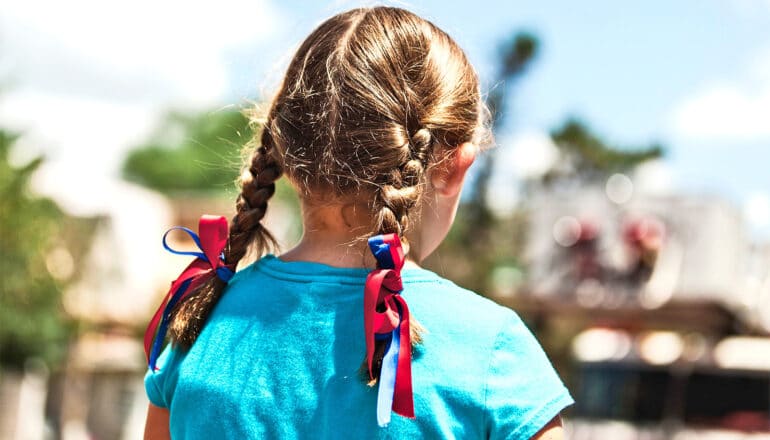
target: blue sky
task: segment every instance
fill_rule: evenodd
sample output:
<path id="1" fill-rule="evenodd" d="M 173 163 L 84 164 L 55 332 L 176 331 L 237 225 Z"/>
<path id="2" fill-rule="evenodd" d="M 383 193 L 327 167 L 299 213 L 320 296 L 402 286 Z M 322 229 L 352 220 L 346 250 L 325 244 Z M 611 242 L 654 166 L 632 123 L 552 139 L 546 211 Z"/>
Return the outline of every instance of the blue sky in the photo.
<path id="1" fill-rule="evenodd" d="M 770 190 L 770 177 L 763 176 L 770 159 L 770 135 L 741 139 L 683 136 L 672 124 L 672 113 L 685 101 L 713 84 L 724 82 L 746 85 L 747 94 L 760 87 L 750 83 L 746 73 L 755 57 L 770 50 L 770 2 L 736 1 L 618 2 L 593 0 L 580 2 L 552 1 L 537 2 L 509 1 L 474 2 L 479 7 L 469 7 L 467 2 L 426 1 L 403 4 L 432 20 L 451 34 L 466 50 L 489 87 L 494 77 L 497 51 L 501 41 L 517 30 L 527 30 L 537 35 L 542 43 L 540 55 L 517 89 L 508 119 L 514 129 L 551 129 L 570 116 L 580 117 L 606 138 L 620 145 L 635 146 L 657 141 L 669 148 L 667 160 L 673 168 L 681 185 L 692 190 L 717 192 L 739 200 L 747 192 Z M 305 35 L 321 18 L 355 3 L 311 8 L 304 2 L 287 2 L 280 7 L 296 15 L 283 37 L 276 39 L 268 58 L 280 58 L 273 50 L 284 51 Z"/>
<path id="2" fill-rule="evenodd" d="M 516 31 L 526 30 L 539 36 L 542 51 L 526 77 L 519 83 L 506 119 L 511 131 L 549 131 L 570 116 L 580 118 L 606 139 L 618 145 L 632 147 L 660 141 L 667 149 L 666 163 L 677 191 L 716 194 L 729 198 L 739 207 L 752 199 L 762 229 L 767 228 L 767 196 L 770 186 L 767 170 L 770 159 L 770 128 L 736 127 L 711 130 L 697 128 L 719 115 L 705 109 L 706 116 L 683 110 L 688 103 L 710 95 L 714 89 L 729 88 L 749 98 L 767 94 L 756 107 L 767 112 L 770 127 L 770 72 L 753 72 L 761 62 L 770 67 L 770 2 L 759 0 L 617 2 L 596 0 L 577 2 L 555 1 L 514 1 L 464 2 L 425 1 L 401 4 L 427 17 L 449 32 L 465 48 L 489 88 L 493 85 L 499 43 Z M 312 7 L 303 2 L 286 2 L 280 8 L 293 16 L 283 33 L 271 42 L 265 57 L 278 60 L 280 52 L 292 47 L 322 18 L 358 3 L 352 2 Z M 718 98 L 705 101 L 708 108 L 721 107 Z M 730 113 L 755 110 L 749 109 L 720 110 Z M 500 148 L 509 148 L 502 136 Z"/>
<path id="3" fill-rule="evenodd" d="M 529 73 L 517 87 L 506 119 L 511 132 L 499 136 L 499 149 L 516 149 L 516 133 L 544 133 L 571 116 L 579 117 L 603 137 L 620 145 L 635 146 L 657 141 L 669 148 L 664 167 L 674 191 L 718 194 L 751 211 L 755 227 L 770 231 L 770 179 L 766 170 L 770 161 L 770 0 L 736 0 L 619 2 L 592 0 L 579 2 L 557 1 L 487 1 L 465 2 L 422 1 L 391 3 L 411 9 L 442 27 L 463 46 L 489 88 L 494 77 L 497 47 L 515 31 L 528 30 L 541 38 L 541 52 Z M 43 150 L 54 162 L 69 163 L 75 151 L 87 153 L 113 175 L 125 150 L 148 134 L 161 113 L 170 107 L 202 108 L 237 103 L 271 89 L 295 47 L 319 21 L 341 10 L 367 3 L 351 1 L 323 2 L 251 0 L 225 0 L 208 6 L 172 0 L 160 3 L 142 0 L 118 7 L 88 0 L 74 0 L 65 5 L 49 0 L 31 0 L 1 6 L 0 39 L 5 44 L 0 69 L 15 87 L 0 97 L 0 121 L 26 130 L 29 145 Z M 85 128 L 79 120 L 101 121 L 100 128 Z M 528 153 L 519 151 L 515 157 L 528 159 Z"/>

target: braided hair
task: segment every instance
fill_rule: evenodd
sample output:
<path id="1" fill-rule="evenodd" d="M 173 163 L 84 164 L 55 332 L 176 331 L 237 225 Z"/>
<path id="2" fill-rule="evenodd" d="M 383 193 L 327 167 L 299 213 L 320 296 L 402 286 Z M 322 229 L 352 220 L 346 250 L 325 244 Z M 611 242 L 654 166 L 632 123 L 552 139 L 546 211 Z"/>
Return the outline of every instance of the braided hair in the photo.
<path id="1" fill-rule="evenodd" d="M 268 201 L 275 192 L 275 182 L 282 174 L 282 169 L 272 152 L 272 142 L 269 130 L 262 130 L 261 145 L 255 149 L 240 178 L 241 191 L 236 202 L 236 213 L 231 221 L 227 248 L 224 253 L 226 264 L 234 269 L 252 245 L 260 255 L 276 247 L 276 240 L 262 224 L 266 211 Z M 190 294 L 184 301 L 180 301 L 172 312 L 172 320 L 168 331 L 173 341 L 188 349 L 197 338 L 210 312 L 223 292 L 225 284 L 218 276 L 212 279 Z"/>
<path id="2" fill-rule="evenodd" d="M 477 74 L 458 45 L 434 24 L 400 8 L 375 7 L 355 9 L 334 16 L 317 27 L 299 47 L 270 106 L 258 143 L 243 174 L 225 258 L 227 264 L 236 265 L 252 245 L 260 256 L 276 242 L 261 223 L 278 177 L 285 175 L 305 200 L 323 197 L 352 197 L 367 201 L 372 219 L 369 235 L 396 233 L 409 250 L 407 235 L 417 220 L 430 169 L 464 142 L 482 142 L 487 136 L 488 113 L 481 98 Z M 209 312 L 222 294 L 223 283 L 216 279 L 192 294 L 176 308 L 171 328 L 172 338 L 188 347 L 199 334 Z M 385 345 L 380 342 L 375 351 L 373 385 L 379 375 Z M 419 344 L 421 327 L 412 319 L 412 341 Z"/>

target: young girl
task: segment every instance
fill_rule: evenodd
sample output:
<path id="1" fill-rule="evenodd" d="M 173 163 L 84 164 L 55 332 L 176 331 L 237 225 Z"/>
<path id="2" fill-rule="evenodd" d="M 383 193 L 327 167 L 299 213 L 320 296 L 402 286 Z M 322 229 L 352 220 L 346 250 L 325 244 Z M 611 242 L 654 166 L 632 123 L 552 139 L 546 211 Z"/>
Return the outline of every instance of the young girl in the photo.
<path id="1" fill-rule="evenodd" d="M 144 380 L 150 400 L 145 438 L 213 439 L 282 438 L 506 439 L 561 438 L 560 411 L 573 401 L 535 339 L 515 313 L 418 266 L 441 243 L 453 222 L 464 178 L 486 134 L 485 114 L 476 73 L 457 44 L 435 25 L 401 8 L 379 7 L 347 11 L 323 22 L 300 46 L 270 107 L 258 144 L 241 178 L 242 189 L 229 230 L 223 218 L 203 217 L 199 244 L 203 250 L 174 285 L 166 307 L 160 309 L 148 332 L 147 345 L 151 367 Z M 279 256 L 268 254 L 233 274 L 235 267 L 251 247 L 262 256 L 274 241 L 261 223 L 276 180 L 284 174 L 301 196 L 304 234 L 298 246 Z M 172 342 L 158 358 L 167 324 Z"/>

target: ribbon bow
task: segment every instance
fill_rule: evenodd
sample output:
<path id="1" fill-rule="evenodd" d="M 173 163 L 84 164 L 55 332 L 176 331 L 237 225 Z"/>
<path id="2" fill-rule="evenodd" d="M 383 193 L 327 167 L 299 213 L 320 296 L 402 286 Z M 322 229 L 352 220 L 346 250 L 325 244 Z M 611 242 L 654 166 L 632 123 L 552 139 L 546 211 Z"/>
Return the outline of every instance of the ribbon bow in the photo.
<path id="1" fill-rule="evenodd" d="M 153 371 L 157 369 L 156 363 L 165 339 L 170 313 L 174 306 L 190 292 L 216 275 L 226 283 L 234 275 L 233 269 L 224 264 L 223 252 L 229 236 L 228 223 L 225 217 L 220 216 L 202 215 L 199 221 L 199 229 L 200 237 L 188 228 L 178 226 L 170 229 L 163 235 L 163 245 L 165 249 L 172 253 L 180 255 L 190 255 L 196 257 L 171 285 L 170 289 L 148 325 L 144 338 L 144 346 L 149 366 Z M 177 251 L 169 247 L 166 241 L 167 235 L 174 230 L 182 230 L 189 234 L 202 252 Z"/>
<path id="2" fill-rule="evenodd" d="M 375 340 L 385 340 L 388 344 L 383 358 L 379 383 L 377 413 L 378 423 L 382 428 L 390 422 L 391 411 L 406 417 L 414 418 L 414 412 L 411 371 L 411 350 L 409 310 L 403 297 L 399 294 L 403 289 L 400 273 L 404 263 L 404 254 L 399 237 L 395 233 L 371 237 L 368 241 L 369 247 L 377 260 L 379 268 L 369 274 L 366 281 L 364 299 L 364 320 L 368 371 L 370 379 L 374 379 L 372 368 L 375 346 Z"/>

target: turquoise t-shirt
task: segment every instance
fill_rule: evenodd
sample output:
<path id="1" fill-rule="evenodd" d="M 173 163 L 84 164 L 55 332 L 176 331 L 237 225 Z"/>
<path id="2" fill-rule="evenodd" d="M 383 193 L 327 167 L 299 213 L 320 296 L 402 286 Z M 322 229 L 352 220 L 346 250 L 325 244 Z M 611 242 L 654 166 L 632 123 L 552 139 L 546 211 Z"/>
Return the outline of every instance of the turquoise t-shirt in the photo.
<path id="1" fill-rule="evenodd" d="M 270 254 L 235 274 L 196 342 L 188 352 L 167 346 L 158 362 L 159 371 L 146 373 L 145 388 L 152 404 L 170 409 L 170 430 L 173 439 L 380 439 L 528 439 L 573 401 L 536 340 L 514 312 L 423 269 L 403 269 L 404 296 L 412 314 L 427 331 L 413 355 L 412 370 L 416 419 L 410 419 L 394 414 L 388 427 L 379 428 L 376 418 L 376 388 L 367 387 L 358 370 L 366 353 L 363 326 L 363 286 L 369 270 L 362 268 L 337 268 L 310 262 L 285 262 Z"/>

